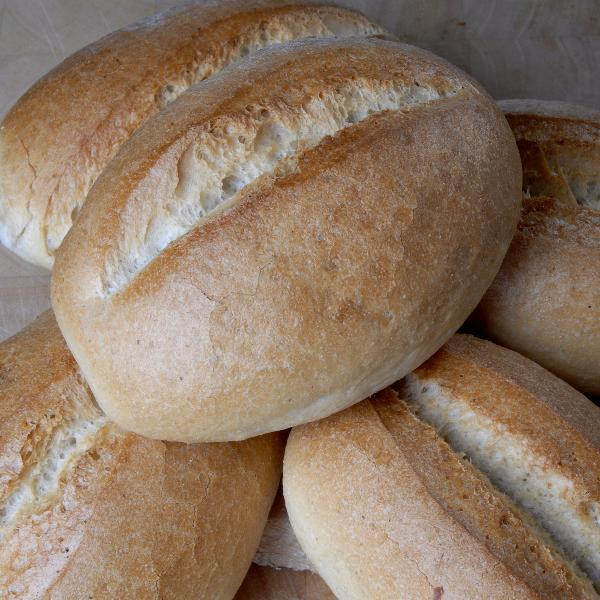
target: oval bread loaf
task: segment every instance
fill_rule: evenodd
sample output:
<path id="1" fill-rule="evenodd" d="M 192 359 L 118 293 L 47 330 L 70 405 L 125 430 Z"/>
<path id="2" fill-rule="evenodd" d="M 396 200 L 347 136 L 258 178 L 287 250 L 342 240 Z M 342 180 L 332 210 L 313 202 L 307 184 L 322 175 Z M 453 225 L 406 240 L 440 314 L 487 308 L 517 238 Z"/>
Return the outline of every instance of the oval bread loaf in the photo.
<path id="1" fill-rule="evenodd" d="M 501 102 L 517 140 L 523 165 L 525 201 L 518 230 L 498 275 L 474 314 L 474 323 L 486 337 L 526 355 L 589 395 L 600 395 L 600 112 L 553 102 L 517 101 Z"/>
<path id="2" fill-rule="evenodd" d="M 279 481 L 284 440 L 276 433 L 239 443 L 188 445 L 158 442 L 124 432 L 101 414 L 62 338 L 51 311 L 46 313 L 21 333 L 0 345 L 0 598 L 75 600 L 131 600 L 208 598 L 231 599 L 241 583 L 258 544 Z"/>
<path id="3" fill-rule="evenodd" d="M 142 123 L 192 85 L 216 73 L 226 65 L 265 46 L 298 38 L 381 34 L 382 30 L 357 13 L 337 7 L 315 5 L 301 0 L 220 0 L 205 2 L 193 2 L 151 17 L 109 35 L 74 54 L 41 79 L 21 98 L 4 119 L 0 129 L 0 241 L 25 259 L 46 267 L 52 267 L 55 252 L 77 215 L 92 184 L 121 146 Z"/>
<path id="4" fill-rule="evenodd" d="M 240 439 L 320 418 L 346 407 L 394 381 L 431 355 L 464 321 L 494 277 L 515 229 L 520 205 L 520 165 L 514 139 L 501 113 L 485 92 L 457 69 L 424 51 L 390 41 L 356 38 L 345 40 L 305 40 L 264 50 L 184 93 L 132 137 L 94 185 L 79 218 L 58 253 L 52 281 L 52 298 L 58 322 L 100 405 L 122 427 L 150 437 L 190 442 Z"/>
<path id="5" fill-rule="evenodd" d="M 522 355 L 470 336 L 458 335 L 406 379 L 398 391 L 390 388 L 356 406 L 324 420 L 293 429 L 288 440 L 284 464 L 284 496 L 291 524 L 308 558 L 339 599 L 351 599 L 522 599 L 599 599 L 596 589 L 600 579 L 600 409 L 571 387 Z"/>

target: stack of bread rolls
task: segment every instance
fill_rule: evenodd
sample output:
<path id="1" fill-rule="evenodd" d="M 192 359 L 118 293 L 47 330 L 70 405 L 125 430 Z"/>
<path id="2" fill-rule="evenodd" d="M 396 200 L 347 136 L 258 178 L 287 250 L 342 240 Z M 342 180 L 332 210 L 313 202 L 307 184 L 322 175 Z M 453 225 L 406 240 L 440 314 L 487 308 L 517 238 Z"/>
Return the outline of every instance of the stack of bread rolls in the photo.
<path id="1" fill-rule="evenodd" d="M 0 460 L 2 464 L 0 523 L 0 597 L 65 599 L 434 598 L 597 598 L 600 584 L 600 410 L 543 365 L 586 393 L 598 393 L 599 307 L 598 126 L 596 114 L 526 104 L 497 106 L 477 82 L 441 59 L 398 41 L 355 11 L 296 0 L 224 1 L 188 4 L 114 33 L 72 56 L 32 87 L 7 115 L 0 129 L 0 241 L 27 260 L 52 269 L 52 311 L 0 346 Z M 455 333 L 479 304 L 469 327 L 531 358 L 478 338 Z M 283 466 L 283 492 L 272 507 Z"/>
<path id="2" fill-rule="evenodd" d="M 600 582 L 600 436 L 598 426 L 600 409 L 573 388 L 521 355 L 474 337 L 458 335 L 398 385 L 327 419 L 295 428 L 287 442 L 284 470 L 284 494 L 292 526 L 308 557 L 338 597 L 345 598 L 564 598 L 598 598 L 594 585 Z"/>
<path id="3" fill-rule="evenodd" d="M 52 313 L 46 312 L 21 333 L 0 344 L 0 451 L 2 459 L 2 499 L 0 507 L 0 598 L 231 598 L 238 588 L 253 557 L 279 483 L 285 436 L 277 432 L 235 443 L 189 445 L 156 441 L 126 432 L 110 421 L 99 409 L 61 335 Z"/>

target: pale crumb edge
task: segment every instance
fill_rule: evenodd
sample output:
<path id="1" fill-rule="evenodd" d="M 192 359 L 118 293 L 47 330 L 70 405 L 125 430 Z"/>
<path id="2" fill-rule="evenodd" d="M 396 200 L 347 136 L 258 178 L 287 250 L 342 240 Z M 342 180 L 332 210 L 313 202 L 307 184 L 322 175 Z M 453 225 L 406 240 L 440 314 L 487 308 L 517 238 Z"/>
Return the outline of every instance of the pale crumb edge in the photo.
<path id="1" fill-rule="evenodd" d="M 92 418 L 75 417 L 52 431 L 50 441 L 44 448 L 44 455 L 33 465 L 22 474 L 19 482 L 11 486 L 9 493 L 0 502 L 0 542 L 25 518 L 47 510 L 56 496 L 66 473 L 80 458 L 94 446 L 100 432 L 110 421 L 103 414 Z"/>
<path id="2" fill-rule="evenodd" d="M 515 504 L 513 509 L 539 528 L 545 543 L 563 559 L 576 578 L 584 580 L 597 588 L 600 581 L 600 553 L 594 549 L 600 548 L 600 506 L 581 497 L 576 498 L 575 484 L 557 472 L 549 472 L 549 467 L 544 457 L 535 455 L 528 446 L 526 440 L 510 434 L 503 425 L 479 415 L 455 394 L 430 379 L 423 379 L 412 373 L 404 381 L 402 401 L 406 403 L 412 414 L 434 429 L 437 433 L 461 459 L 473 464 L 480 471 L 493 487 Z M 588 504 L 588 520 L 583 519 L 580 508 L 583 503 Z"/>
<path id="3" fill-rule="evenodd" d="M 305 3 L 295 2 L 283 5 L 290 13 L 274 11 L 266 22 L 239 33 L 235 44 L 228 44 L 228 40 L 223 40 L 218 50 L 209 54 L 191 69 L 186 69 L 163 82 L 155 95 L 157 109 L 164 108 L 188 89 L 217 73 L 227 66 L 270 46 L 314 37 L 332 39 L 352 37 L 365 37 L 386 35 L 385 30 L 357 11 L 332 4 L 309 1 Z M 91 177 L 79 195 L 74 192 L 66 210 L 62 201 L 48 199 L 42 215 L 34 216 L 30 208 L 36 196 L 31 197 L 26 203 L 19 203 L 21 209 L 17 211 L 15 207 L 5 207 L 6 216 L 0 221 L 0 243 L 26 261 L 49 270 L 53 267 L 54 255 L 74 221 L 73 216 L 79 212 L 87 194 L 96 177 Z M 94 54 L 109 44 L 114 45 L 113 39 L 121 34 L 154 35 L 154 30 L 161 30 L 171 21 L 194 6 L 187 4 L 157 13 L 106 35 L 68 57 L 70 69 L 78 69 L 80 64 L 73 61 L 74 57 L 85 59 L 90 53 Z M 36 170 L 29 159 L 29 151 L 18 137 L 26 153 L 29 166 L 33 172 L 30 188 L 33 194 L 33 182 L 37 177 Z M 277 3 L 254 2 L 248 7 L 278 8 Z M 32 85 L 31 90 L 44 89 L 47 76 Z M 229 16 L 245 12 L 244 5 Z M 122 147 L 123 139 L 115 145 L 115 151 Z M 63 67 L 61 62 L 48 75 Z M 99 171 L 107 164 L 101 162 Z M 49 221 L 53 216 L 55 221 L 54 225 Z"/>
<path id="4" fill-rule="evenodd" d="M 104 270 L 102 296 L 106 298 L 122 290 L 134 279 L 135 275 L 149 264 L 170 245 L 194 229 L 202 226 L 212 217 L 234 207 L 245 190 L 262 178 L 269 176 L 280 178 L 295 172 L 302 153 L 317 146 L 325 139 L 372 116 L 387 111 L 404 111 L 456 95 L 460 89 L 443 92 L 421 85 L 397 85 L 366 81 L 350 81 L 341 89 L 322 91 L 301 106 L 264 108 L 251 118 L 247 115 L 229 118 L 226 126 L 213 128 L 210 122 L 203 125 L 179 152 L 177 163 L 177 183 L 171 197 L 157 201 L 144 225 L 145 230 L 128 236 L 122 233 L 115 249 L 107 254 Z M 217 136 L 210 133 L 210 129 L 227 131 L 226 135 Z M 217 147 L 220 151 L 211 153 L 209 149 Z"/>

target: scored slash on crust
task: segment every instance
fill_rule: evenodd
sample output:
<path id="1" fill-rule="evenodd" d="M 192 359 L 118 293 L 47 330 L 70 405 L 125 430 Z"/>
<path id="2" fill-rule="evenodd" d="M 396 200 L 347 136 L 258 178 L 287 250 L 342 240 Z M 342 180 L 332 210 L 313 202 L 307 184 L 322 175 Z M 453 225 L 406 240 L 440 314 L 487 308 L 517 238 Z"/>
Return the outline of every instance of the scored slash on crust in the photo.
<path id="1" fill-rule="evenodd" d="M 0 541 L 27 515 L 36 514 L 45 511 L 60 488 L 61 478 L 81 457 L 93 447 L 101 429 L 109 423 L 107 417 L 100 415 L 95 418 L 85 418 L 75 414 L 73 418 L 55 428 L 37 460 L 26 471 L 15 486 L 0 502 Z"/>
<path id="2" fill-rule="evenodd" d="M 107 253 L 103 288 L 104 297 L 108 297 L 126 286 L 140 270 L 157 256 L 171 243 L 201 224 L 216 212 L 233 206 L 239 198 L 239 192 L 263 176 L 282 177 L 294 171 L 301 153 L 315 147 L 326 138 L 371 116 L 385 111 L 402 110 L 456 95 L 458 89 L 439 91 L 416 82 L 412 85 L 355 80 L 335 89 L 322 91 L 302 106 L 275 105 L 269 109 L 258 106 L 249 106 L 246 113 L 218 119 L 204 124 L 180 142 L 185 148 L 180 154 L 177 166 L 178 174 L 176 186 L 167 197 L 156 196 L 147 199 L 154 206 L 145 223 L 145 229 L 134 236 L 122 234 L 116 249 Z"/>
<path id="3" fill-rule="evenodd" d="M 0 150 L 4 157 L 5 172 L 0 174 L 0 241 L 28 261 L 50 268 L 56 251 L 77 216 L 93 183 L 126 140 L 151 116 L 172 102 L 188 88 L 210 77 L 230 64 L 263 48 L 298 39 L 380 35 L 384 31 L 357 12 L 330 6 L 293 4 L 279 6 L 261 2 L 223 2 L 218 6 L 184 6 L 156 15 L 111 34 L 75 54 L 36 83 L 17 103 L 4 120 L 0 137 Z M 87 106 L 84 115 L 81 106 Z"/>

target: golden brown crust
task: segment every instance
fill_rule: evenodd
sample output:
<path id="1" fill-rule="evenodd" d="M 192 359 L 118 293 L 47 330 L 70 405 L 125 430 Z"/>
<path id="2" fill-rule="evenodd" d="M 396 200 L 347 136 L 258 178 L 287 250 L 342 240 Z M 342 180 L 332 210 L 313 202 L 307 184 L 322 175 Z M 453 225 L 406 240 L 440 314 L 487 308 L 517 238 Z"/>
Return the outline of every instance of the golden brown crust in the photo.
<path id="1" fill-rule="evenodd" d="M 473 315 L 475 326 L 492 340 L 522 353 L 555 373 L 585 393 L 592 395 L 600 395 L 600 258 L 600 212 L 590 207 L 566 204 L 556 198 L 524 198 L 524 206 L 519 226 L 499 273 Z"/>
<path id="2" fill-rule="evenodd" d="M 284 463 L 284 491 L 291 524 L 309 559 L 340 598 L 381 597 L 429 598 L 433 587 L 443 587 L 444 598 L 490 597 L 597 598 L 589 580 L 571 566 L 549 536 L 486 478 L 470 460 L 462 460 L 432 427 L 418 419 L 394 391 L 388 389 L 375 397 L 320 422 L 292 429 Z M 583 498 L 583 506 L 573 505 L 575 512 L 597 505 L 600 487 L 598 426 L 600 410 L 575 390 L 534 363 L 510 351 L 470 336 L 458 335 L 408 378 L 426 392 L 435 385 L 437 394 L 458 398 L 465 406 L 460 415 L 475 415 L 506 438 L 522 439 L 529 455 L 540 456 L 551 482 L 569 481 L 567 498 Z M 380 571 L 389 588 L 381 591 L 376 587 Z M 452 421 L 464 418 L 450 411 Z M 499 577 L 487 578 L 490 571 Z"/>
<path id="3" fill-rule="evenodd" d="M 289 438 L 284 463 L 284 492 L 290 521 L 301 545 L 316 568 L 337 597 L 344 600 L 364 598 L 416 600 L 439 597 L 455 599 L 475 597 L 528 599 L 540 598 L 461 525 L 431 496 L 400 446 L 368 400 L 318 422 L 294 428 Z M 381 397 L 396 397 L 390 390 L 379 393 Z"/>
<path id="4" fill-rule="evenodd" d="M 208 77 L 236 58 L 273 43 L 306 36 L 367 35 L 383 32 L 359 14 L 343 9 L 294 0 L 223 0 L 219 2 L 192 3 L 151 17 L 141 22 L 111 34 L 74 54 L 34 85 L 18 102 L 4 119 L 0 133 L 0 155 L 2 166 L 0 181 L 0 240 L 28 260 L 50 267 L 54 253 L 79 210 L 91 185 L 125 140 L 147 119 L 193 83 Z"/>
<path id="5" fill-rule="evenodd" d="M 250 569 L 240 589 L 236 595 L 234 600 L 336 600 L 333 594 L 322 579 L 317 575 L 309 571 L 300 571 L 289 569 L 277 569 L 253 564 Z"/>
<path id="6" fill-rule="evenodd" d="M 519 228 L 497 277 L 474 314 L 474 323 L 482 334 L 533 359 L 588 395 L 600 395 L 600 113 L 567 105 L 534 101 L 514 101 L 502 103 L 519 145 L 523 167 L 523 189 L 528 196 L 525 200 Z"/>
<path id="7" fill-rule="evenodd" d="M 517 140 L 523 165 L 523 189 L 529 196 L 550 196 L 568 204 L 579 204 L 600 210 L 600 111 L 561 103 L 530 100 L 500 102 Z"/>
<path id="8" fill-rule="evenodd" d="M 582 471 L 580 475 L 586 479 L 586 484 L 598 492 L 598 473 L 593 468 L 583 469 L 570 461 L 577 456 L 577 463 L 593 465 L 597 453 L 600 449 L 600 408 L 547 370 L 516 352 L 470 335 L 455 335 L 441 350 L 413 372 L 418 379 L 433 379 L 441 386 L 461 396 L 486 415 L 502 421 L 507 427 L 506 431 L 526 436 L 532 445 L 553 456 L 561 448 L 565 468 L 573 467 Z"/>
<path id="9" fill-rule="evenodd" d="M 509 567 L 510 572 L 530 588 L 541 598 L 595 598 L 590 582 L 582 583 L 572 575 L 568 562 L 536 535 L 537 529 L 533 531 L 530 525 L 503 495 L 498 493 L 470 462 L 461 460 L 435 430 L 412 415 L 403 401 L 392 397 L 385 398 L 379 397 L 373 401 L 373 407 L 402 450 L 403 454 L 433 499 L 458 523 L 467 530 L 470 536 L 477 540 L 497 559 Z"/>
<path id="10" fill-rule="evenodd" d="M 120 425 L 148 436 L 186 441 L 236 439 L 326 416 L 394 381 L 432 353 L 458 327 L 494 275 L 516 224 L 520 166 L 506 123 L 486 95 L 456 70 L 426 53 L 393 42 L 354 40 L 334 42 L 306 41 L 262 53 L 240 69 L 231 68 L 176 101 L 132 138 L 92 189 L 89 202 L 59 252 L 53 278 L 53 300 L 59 323 L 101 405 Z M 178 180 L 178 161 L 197 135 L 199 155 L 205 135 L 219 135 L 262 112 L 287 115 L 312 98 L 326 97 L 354 84 L 366 96 L 392 85 L 433 100 L 375 114 L 322 140 L 316 147 L 299 154 L 296 167 L 284 177 L 269 172 L 241 190 L 234 203 L 213 214 L 137 268 L 131 256 L 142 253 L 154 215 L 148 196 L 164 198 L 165 213 Z"/>
<path id="11" fill-rule="evenodd" d="M 47 311 L 35 321 L 35 333 L 31 335 L 28 328 L 0 344 L 0 390 L 3 400 L 0 404 L 0 492 L 3 497 L 12 481 L 20 475 L 24 466 L 21 451 L 27 446 L 27 442 L 41 436 L 37 426 L 47 427 L 55 418 L 61 418 L 64 411 L 64 399 L 52 392 L 54 387 L 62 387 L 72 398 L 80 401 L 91 415 L 95 416 L 100 412 L 90 400 L 90 396 L 76 366 L 75 362 L 65 346 L 51 311 Z M 33 370 L 31 364 L 36 364 L 38 368 Z M 43 363 L 39 357 L 44 357 Z"/>
<path id="12" fill-rule="evenodd" d="M 275 434 L 235 444 L 189 445 L 162 443 L 123 432 L 103 418 L 64 343 L 51 313 L 46 313 L 25 331 L 0 345 L 0 475 L 2 483 L 0 502 L 5 510 L 7 498 L 38 469 L 53 470 L 43 462 L 57 444 L 57 432 L 65 428 L 77 435 L 77 419 L 100 420 L 99 428 L 84 449 L 85 435 L 80 436 L 75 447 L 67 445 L 65 450 L 71 461 L 59 466 L 61 476 L 53 489 L 37 488 L 36 498 L 7 520 L 7 511 L 2 512 L 0 563 L 0 591 L 8 597 L 62 599 L 169 599 L 193 597 L 233 598 L 257 547 L 279 479 L 283 439 Z"/>

